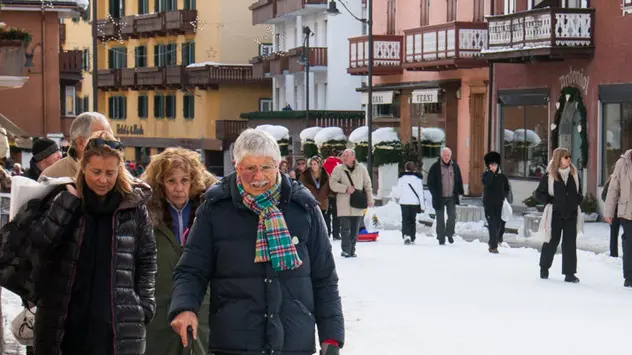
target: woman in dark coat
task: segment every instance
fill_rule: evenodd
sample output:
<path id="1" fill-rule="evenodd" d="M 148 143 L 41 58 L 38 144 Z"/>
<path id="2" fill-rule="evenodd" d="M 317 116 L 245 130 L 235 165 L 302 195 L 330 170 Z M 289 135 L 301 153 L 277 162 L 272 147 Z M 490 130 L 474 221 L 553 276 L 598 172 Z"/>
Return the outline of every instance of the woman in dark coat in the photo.
<path id="1" fill-rule="evenodd" d="M 134 181 L 125 169 L 121 143 L 107 132 L 99 132 L 88 142 L 81 161 L 81 167 L 76 180 L 76 188 L 70 185 L 56 196 L 46 211 L 31 224 L 30 237 L 42 263 L 35 268 L 34 281 L 38 298 L 34 332 L 36 355 L 140 355 L 145 354 L 145 328 L 154 316 L 155 308 L 154 290 L 156 266 L 156 246 L 147 210 L 145 204 L 151 192 L 147 185 Z"/>
<path id="2" fill-rule="evenodd" d="M 493 151 L 486 154 L 484 158 L 487 169 L 482 176 L 482 181 L 484 188 L 483 203 L 488 226 L 489 236 L 488 249 L 490 253 L 498 253 L 498 244 L 503 241 L 504 227 L 504 222 L 502 219 L 502 211 L 504 202 L 509 194 L 509 183 L 507 177 L 502 172 L 500 168 L 501 157 L 499 153 Z"/>
<path id="3" fill-rule="evenodd" d="M 312 194 L 316 199 L 324 216 L 326 216 L 329 205 L 328 197 L 331 191 L 329 187 L 329 177 L 326 171 L 322 167 L 320 159 L 314 157 L 309 160 L 309 169 L 299 175 L 298 179 Z"/>
<path id="4" fill-rule="evenodd" d="M 577 259 L 576 242 L 580 218 L 579 213 L 581 212 L 579 206 L 583 198 L 581 184 L 576 168 L 571 162 L 571 155 L 569 150 L 565 148 L 556 148 L 546 173 L 542 178 L 536 191 L 536 200 L 548 205 L 545 209 L 541 223 L 550 223 L 550 235 L 545 236 L 545 242 L 542 247 L 540 262 L 540 275 L 542 279 L 548 279 L 549 273 L 558 245 L 562 240 L 562 272 L 565 276 L 565 282 L 578 283 L 579 279 L 575 275 L 577 271 Z"/>
<path id="5" fill-rule="evenodd" d="M 181 256 L 188 232 L 193 223 L 196 212 L 201 203 L 203 192 L 218 180 L 206 171 L 197 153 L 181 148 L 168 148 L 164 152 L 153 156 L 142 179 L 152 188 L 153 194 L 148 204 L 158 250 L 157 262 L 158 270 L 156 277 L 156 317 L 147 328 L 147 355 L 181 355 L 184 350 L 179 336 L 171 329 L 167 316 L 171 298 L 173 271 Z M 197 340 L 193 347 L 193 355 L 206 355 L 208 351 L 208 317 L 200 317 Z M 209 314 L 209 298 L 207 293 L 200 310 L 200 314 Z"/>

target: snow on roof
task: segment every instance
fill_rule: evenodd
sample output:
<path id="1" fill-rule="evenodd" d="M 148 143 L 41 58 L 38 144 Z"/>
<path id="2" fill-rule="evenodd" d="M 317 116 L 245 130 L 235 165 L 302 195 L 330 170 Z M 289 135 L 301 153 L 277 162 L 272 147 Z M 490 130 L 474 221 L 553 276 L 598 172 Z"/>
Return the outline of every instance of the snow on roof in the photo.
<path id="1" fill-rule="evenodd" d="M 399 141 L 399 138 L 397 133 L 393 127 L 385 127 L 375 130 L 372 134 L 372 140 L 373 146 L 384 143 L 388 142 Z"/>
<path id="2" fill-rule="evenodd" d="M 187 66 L 187 68 L 192 68 L 209 66 L 213 66 L 217 67 L 222 66 L 252 66 L 252 64 L 231 64 L 215 62 L 203 62 L 201 63 L 193 63 Z"/>
<path id="3" fill-rule="evenodd" d="M 319 131 L 314 138 L 314 140 L 318 147 L 322 146 L 326 142 L 340 140 L 345 140 L 347 139 L 342 128 L 338 127 L 326 127 Z"/>
<path id="4" fill-rule="evenodd" d="M 318 132 L 324 128 L 320 127 L 310 127 L 302 130 L 299 136 L 300 136 L 301 142 L 304 142 L 308 140 L 314 140 L 315 137 Z"/>
<path id="5" fill-rule="evenodd" d="M 368 141 L 368 127 L 366 126 L 362 126 L 357 128 L 351 133 L 349 137 L 349 141 L 355 144 Z"/>
<path id="6" fill-rule="evenodd" d="M 274 125 L 260 125 L 255 128 L 255 129 L 263 131 L 268 133 L 274 137 L 277 141 L 279 141 L 283 139 L 289 139 L 289 131 L 286 127 L 282 126 Z"/>

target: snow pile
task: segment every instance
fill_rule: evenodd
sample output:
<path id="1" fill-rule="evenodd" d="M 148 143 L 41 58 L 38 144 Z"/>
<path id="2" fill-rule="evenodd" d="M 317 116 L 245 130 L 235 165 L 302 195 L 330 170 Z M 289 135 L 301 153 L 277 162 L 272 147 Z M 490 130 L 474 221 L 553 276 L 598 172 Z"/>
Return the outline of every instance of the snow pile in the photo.
<path id="1" fill-rule="evenodd" d="M 338 127 L 327 127 L 322 129 L 315 135 L 314 140 L 318 147 L 322 147 L 326 143 L 338 143 L 343 141 L 346 143 L 347 139 L 342 128 Z"/>
<path id="2" fill-rule="evenodd" d="M 301 142 L 304 143 L 310 141 L 314 142 L 315 137 L 317 133 L 323 129 L 322 127 L 309 127 L 300 132 L 300 136 Z"/>
<path id="3" fill-rule="evenodd" d="M 355 144 L 365 143 L 368 142 L 368 136 L 369 132 L 367 126 L 362 126 L 357 128 L 351 133 L 349 137 L 349 141 Z"/>
<path id="4" fill-rule="evenodd" d="M 424 142 L 441 143 L 445 141 L 445 139 L 446 135 L 444 130 L 440 128 L 432 127 L 428 128 L 422 128 L 422 139 L 421 137 L 422 142 Z"/>
<path id="5" fill-rule="evenodd" d="M 399 138 L 397 133 L 393 127 L 382 127 L 384 128 L 379 128 L 372 133 L 372 142 L 374 147 L 380 145 L 382 145 L 393 142 L 400 142 Z"/>
<path id="6" fill-rule="evenodd" d="M 260 125 L 255 128 L 259 130 L 269 133 L 271 135 L 278 141 L 285 140 L 283 139 L 289 140 L 289 131 L 286 127 L 282 126 L 274 125 Z"/>
<path id="7" fill-rule="evenodd" d="M 534 130 L 518 129 L 514 131 L 514 135 L 513 142 L 519 145 L 525 145 L 530 148 L 535 147 L 541 144 L 541 139 Z"/>
<path id="8" fill-rule="evenodd" d="M 514 138 L 514 132 L 508 129 L 505 129 L 504 132 L 504 140 L 506 143 L 510 143 L 513 142 Z"/>

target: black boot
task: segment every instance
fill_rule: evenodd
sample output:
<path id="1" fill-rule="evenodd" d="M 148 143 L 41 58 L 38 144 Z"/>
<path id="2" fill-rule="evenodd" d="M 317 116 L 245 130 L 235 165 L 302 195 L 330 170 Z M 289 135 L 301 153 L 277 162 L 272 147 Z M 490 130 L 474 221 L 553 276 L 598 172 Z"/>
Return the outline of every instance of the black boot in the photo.
<path id="1" fill-rule="evenodd" d="M 632 279 L 625 279 L 624 286 L 625 287 L 632 288 Z"/>
<path id="2" fill-rule="evenodd" d="M 549 275 L 549 270 L 544 268 L 541 268 L 540 271 L 540 275 L 541 279 L 548 279 Z"/>
<path id="3" fill-rule="evenodd" d="M 579 283 L 580 281 L 575 275 L 571 274 L 567 274 L 565 277 L 565 282 L 574 283 Z"/>

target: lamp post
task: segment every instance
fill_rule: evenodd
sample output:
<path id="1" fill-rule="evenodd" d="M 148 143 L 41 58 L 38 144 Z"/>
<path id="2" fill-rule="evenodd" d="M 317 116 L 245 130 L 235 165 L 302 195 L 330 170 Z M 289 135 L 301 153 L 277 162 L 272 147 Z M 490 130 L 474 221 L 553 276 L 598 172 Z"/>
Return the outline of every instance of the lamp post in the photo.
<path id="1" fill-rule="evenodd" d="M 372 143 L 372 135 L 373 113 L 372 105 L 373 81 L 372 77 L 373 71 L 373 60 L 374 50 L 372 21 L 373 19 L 373 7 L 372 0 L 367 0 L 368 4 L 367 9 L 367 18 L 363 19 L 358 17 L 350 11 L 344 2 L 340 0 L 340 3 L 351 16 L 358 21 L 368 26 L 368 70 L 367 74 L 368 84 L 367 97 L 368 95 L 366 124 L 369 132 L 368 139 L 367 168 L 371 181 L 373 181 Z M 335 0 L 330 0 L 327 13 L 331 15 L 337 15 L 341 13 L 337 8 Z"/>
<path id="2" fill-rule="evenodd" d="M 310 64 L 310 45 L 309 40 L 314 34 L 308 26 L 303 26 L 304 41 L 303 42 L 303 53 L 299 62 L 300 64 L 304 65 L 305 71 L 305 96 L 306 94 L 305 103 L 305 120 L 306 128 L 309 124 L 309 114 L 310 92 L 309 88 L 310 82 L 309 78 L 311 62 Z"/>

